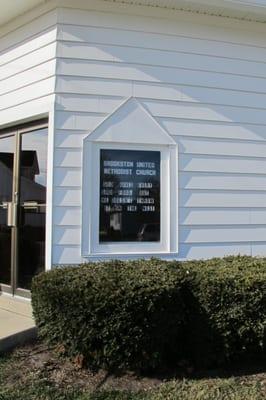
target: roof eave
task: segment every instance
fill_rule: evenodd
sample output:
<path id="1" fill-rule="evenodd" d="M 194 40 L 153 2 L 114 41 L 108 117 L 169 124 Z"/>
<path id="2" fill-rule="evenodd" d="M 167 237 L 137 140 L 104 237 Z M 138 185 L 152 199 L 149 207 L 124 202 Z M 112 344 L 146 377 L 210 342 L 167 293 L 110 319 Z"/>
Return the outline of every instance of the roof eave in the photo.
<path id="1" fill-rule="evenodd" d="M 244 20 L 260 22 L 266 22 L 266 0 L 104 0 L 113 2 L 158 7 L 168 9 L 180 10 L 212 15 L 235 18 Z M 1 7 L 0 26 L 2 26 L 22 15 L 34 8 L 44 4 L 48 4 L 53 1 L 56 4 L 60 4 L 60 6 L 64 6 L 64 2 L 68 7 L 69 0 L 59 0 L 55 1 L 51 0 L 17 0 L 16 3 L 3 0 L 3 6 Z M 87 8 L 88 4 L 98 2 L 97 0 L 83 0 Z M 79 0 L 78 3 L 82 4 L 82 0 Z"/>

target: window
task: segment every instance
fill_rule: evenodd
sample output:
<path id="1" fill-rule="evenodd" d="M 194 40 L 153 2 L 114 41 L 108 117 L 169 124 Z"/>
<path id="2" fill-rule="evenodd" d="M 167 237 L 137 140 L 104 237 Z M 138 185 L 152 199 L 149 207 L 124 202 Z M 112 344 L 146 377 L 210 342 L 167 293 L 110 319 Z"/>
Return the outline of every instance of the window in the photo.
<path id="1" fill-rule="evenodd" d="M 83 187 L 82 249 L 83 257 L 102 255 L 110 256 L 129 255 L 148 255 L 173 252 L 177 252 L 177 147 L 174 141 L 141 105 L 134 99 L 130 99 L 120 107 L 84 140 Z"/>

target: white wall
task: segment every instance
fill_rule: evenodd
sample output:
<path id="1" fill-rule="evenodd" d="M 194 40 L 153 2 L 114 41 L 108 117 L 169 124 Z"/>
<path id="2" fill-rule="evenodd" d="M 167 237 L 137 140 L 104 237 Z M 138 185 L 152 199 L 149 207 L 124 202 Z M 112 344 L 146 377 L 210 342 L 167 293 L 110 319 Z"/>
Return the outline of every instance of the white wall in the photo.
<path id="1" fill-rule="evenodd" d="M 1 128 L 8 124 L 12 124 L 47 114 L 54 97 L 55 78 L 56 58 L 56 21 L 57 15 L 55 10 L 48 11 L 41 14 L 37 10 L 30 20 L 20 26 L 19 19 L 13 29 L 0 28 L 0 120 Z"/>
<path id="2" fill-rule="evenodd" d="M 179 145 L 179 258 L 196 258 L 238 254 L 266 255 L 266 47 L 265 42 L 266 26 L 261 24 L 154 9 L 111 4 L 104 4 L 88 9 L 61 8 L 58 14 L 58 28 L 55 133 L 54 174 L 54 196 L 53 263 L 65 263 L 80 262 L 81 218 L 82 139 L 98 124 L 129 96 L 135 96 L 173 137 Z"/>

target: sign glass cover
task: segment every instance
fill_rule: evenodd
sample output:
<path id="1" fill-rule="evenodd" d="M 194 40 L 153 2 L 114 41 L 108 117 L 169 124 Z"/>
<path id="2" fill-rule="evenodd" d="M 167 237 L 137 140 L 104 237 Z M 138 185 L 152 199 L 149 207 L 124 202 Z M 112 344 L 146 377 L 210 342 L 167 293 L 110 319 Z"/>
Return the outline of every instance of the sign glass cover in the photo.
<path id="1" fill-rule="evenodd" d="M 100 223 L 99 242 L 160 242 L 160 164 L 161 156 L 159 151 L 120 150 L 106 149 L 100 149 L 100 195 L 99 199 L 100 203 Z"/>

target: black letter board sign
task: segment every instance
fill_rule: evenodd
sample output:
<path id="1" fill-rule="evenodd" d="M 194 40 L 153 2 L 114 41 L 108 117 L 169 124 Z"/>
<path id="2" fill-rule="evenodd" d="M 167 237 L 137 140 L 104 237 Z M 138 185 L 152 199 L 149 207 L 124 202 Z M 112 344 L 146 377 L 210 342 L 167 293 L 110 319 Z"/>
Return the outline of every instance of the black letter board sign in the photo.
<path id="1" fill-rule="evenodd" d="M 147 242 L 156 242 L 160 241 L 160 151 L 152 151 L 119 150 L 103 149 L 100 152 L 100 223 L 99 242 L 134 242 L 138 241 Z"/>

